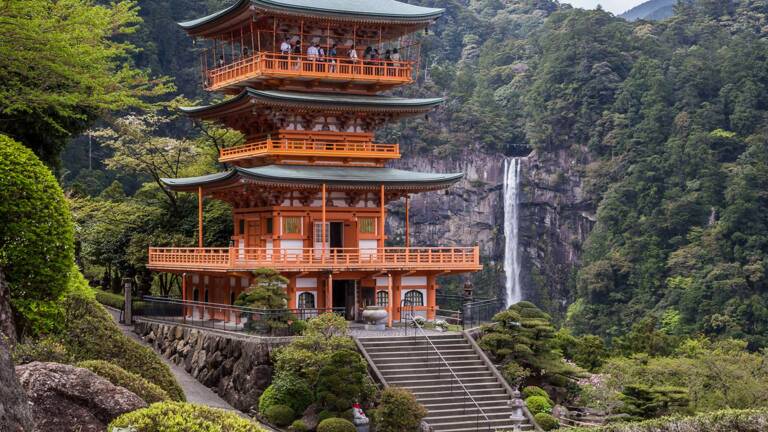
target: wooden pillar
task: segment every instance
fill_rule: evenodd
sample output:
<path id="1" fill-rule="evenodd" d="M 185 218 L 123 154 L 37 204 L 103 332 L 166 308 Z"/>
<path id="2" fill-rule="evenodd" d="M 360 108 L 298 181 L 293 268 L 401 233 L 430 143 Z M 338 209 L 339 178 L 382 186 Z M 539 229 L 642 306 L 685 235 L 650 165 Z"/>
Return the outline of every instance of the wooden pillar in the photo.
<path id="1" fill-rule="evenodd" d="M 202 188 L 200 185 L 198 188 L 198 229 L 199 233 L 198 238 L 198 247 L 203 248 L 203 197 Z"/>
<path id="2" fill-rule="evenodd" d="M 290 276 L 288 284 L 286 288 L 288 297 L 288 309 L 294 309 L 297 307 L 296 294 L 297 296 L 296 283 L 296 276 Z"/>
<path id="3" fill-rule="evenodd" d="M 393 284 L 392 277 L 391 273 L 387 273 L 387 281 L 388 303 L 387 311 L 388 313 L 388 327 L 392 327 L 394 316 L 395 306 L 394 308 L 395 300 L 393 294 Z"/>
<path id="4" fill-rule="evenodd" d="M 385 243 L 385 191 L 384 184 L 380 184 L 380 231 L 379 235 L 380 239 L 380 248 L 384 249 Z"/>
<path id="5" fill-rule="evenodd" d="M 329 273 L 326 282 L 326 309 L 327 309 L 331 310 L 333 306 L 332 291 L 333 282 L 332 273 Z"/>
<path id="6" fill-rule="evenodd" d="M 394 320 L 401 321 L 402 317 L 401 302 L 402 293 L 401 295 L 402 287 L 402 275 L 397 275 L 392 282 L 392 298 L 394 302 L 393 307 L 394 312 L 393 317 Z"/>
<path id="7" fill-rule="evenodd" d="M 436 279 L 435 275 L 431 274 L 427 276 L 427 320 L 432 321 L 435 319 L 436 311 L 436 290 L 437 286 Z"/>
<path id="8" fill-rule="evenodd" d="M 324 262 L 326 253 L 326 217 L 326 185 L 325 183 L 322 184 L 321 201 L 322 214 L 321 221 L 321 243 L 322 241 L 321 248 L 321 258 Z"/>
<path id="9" fill-rule="evenodd" d="M 407 194 L 405 197 L 405 246 L 406 248 L 410 247 L 409 223 L 409 197 Z"/>

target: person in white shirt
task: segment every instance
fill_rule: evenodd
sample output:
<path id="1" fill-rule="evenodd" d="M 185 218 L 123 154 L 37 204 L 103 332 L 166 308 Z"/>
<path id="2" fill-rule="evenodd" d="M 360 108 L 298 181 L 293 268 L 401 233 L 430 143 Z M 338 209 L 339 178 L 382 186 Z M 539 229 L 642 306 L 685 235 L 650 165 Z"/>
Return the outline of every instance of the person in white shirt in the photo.
<path id="1" fill-rule="evenodd" d="M 349 57 L 352 62 L 355 63 L 358 61 L 358 54 L 354 45 L 353 44 L 348 53 L 348 55 Z"/>
<path id="2" fill-rule="evenodd" d="M 396 67 L 400 65 L 399 63 L 401 59 L 399 52 L 399 51 L 396 47 L 391 54 L 391 59 L 394 64 Z"/>
<path id="3" fill-rule="evenodd" d="M 318 50 L 316 46 L 310 44 L 310 45 L 307 50 L 307 56 L 309 61 L 316 61 L 318 56 Z"/>
<path id="4" fill-rule="evenodd" d="M 283 55 L 288 55 L 291 51 L 292 48 L 288 38 L 287 38 L 281 43 L 280 48 L 280 50 Z"/>

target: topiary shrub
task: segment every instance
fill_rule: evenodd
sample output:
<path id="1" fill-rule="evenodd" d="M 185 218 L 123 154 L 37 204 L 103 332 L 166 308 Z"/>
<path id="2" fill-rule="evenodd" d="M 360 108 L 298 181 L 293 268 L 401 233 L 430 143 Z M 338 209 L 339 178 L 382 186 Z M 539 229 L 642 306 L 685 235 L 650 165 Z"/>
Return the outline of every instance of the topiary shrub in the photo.
<path id="1" fill-rule="evenodd" d="M 117 428 L 127 429 L 138 432 L 266 432 L 255 423 L 243 418 L 232 412 L 200 405 L 177 402 L 161 402 L 153 404 L 148 407 L 124 414 L 111 422 L 108 429 L 109 432 L 116 432 Z"/>
<path id="2" fill-rule="evenodd" d="M 540 413 L 548 413 L 548 414 L 552 412 L 552 405 L 548 398 L 543 396 L 531 396 L 525 399 L 525 403 L 529 410 L 533 415 Z"/>
<path id="3" fill-rule="evenodd" d="M 73 357 L 67 350 L 65 346 L 53 337 L 46 337 L 40 339 L 18 344 L 13 347 L 12 358 L 16 365 L 29 363 L 37 361 L 42 362 L 51 362 L 67 364 L 73 362 Z"/>
<path id="4" fill-rule="evenodd" d="M 550 397 L 546 391 L 540 387 L 536 386 L 526 386 L 522 391 L 523 398 L 526 399 L 532 396 L 542 396 L 546 398 L 551 401 Z"/>
<path id="5" fill-rule="evenodd" d="M 366 364 L 360 355 L 355 351 L 343 349 L 332 354 L 327 363 L 321 368 L 316 385 L 317 401 L 321 407 L 338 412 L 342 412 L 352 407 L 355 402 L 364 402 L 370 400 L 375 392 L 375 387 L 368 377 Z"/>
<path id="6" fill-rule="evenodd" d="M 303 420 L 299 419 L 296 419 L 291 425 L 289 429 L 290 431 L 295 432 L 306 432 L 309 430 L 307 426 Z"/>
<path id="7" fill-rule="evenodd" d="M 548 431 L 559 428 L 559 422 L 556 418 L 549 414 L 542 412 L 535 414 L 534 418 L 536 422 L 544 431 Z"/>
<path id="8" fill-rule="evenodd" d="M 259 400 L 259 412 L 264 413 L 272 406 L 280 404 L 289 406 L 295 413 L 303 413 L 306 408 L 314 401 L 312 391 L 304 380 L 287 373 L 279 373 L 275 378 L 272 384 L 264 391 Z"/>
<path id="9" fill-rule="evenodd" d="M 169 400 L 170 398 L 167 392 L 155 384 L 150 382 L 137 374 L 127 371 L 120 367 L 112 363 L 100 360 L 90 360 L 77 363 L 76 366 L 88 369 L 100 376 L 105 378 L 113 384 L 124 388 L 132 392 L 149 404 Z"/>
<path id="10" fill-rule="evenodd" d="M 62 302 L 64 331 L 61 335 L 62 342 L 74 357 L 75 361 L 102 360 L 110 362 L 130 372 L 137 374 L 164 389 L 173 400 L 180 401 L 185 400 L 183 391 L 173 376 L 170 370 L 155 354 L 152 350 L 123 335 L 108 312 L 98 302 L 81 292 L 67 293 Z"/>
<path id="11" fill-rule="evenodd" d="M 52 332 L 59 321 L 54 317 L 60 309 L 57 301 L 66 288 L 69 276 L 74 266 L 74 232 L 71 214 L 63 193 L 53 174 L 28 148 L 4 135 L 0 135 L 0 222 L 0 265 L 3 269 L 9 287 L 12 307 L 23 319 L 16 323 L 23 332 L 35 334 Z"/>
<path id="12" fill-rule="evenodd" d="M 321 421 L 331 418 L 337 417 L 337 413 L 327 410 L 323 410 L 318 413 L 318 420 Z"/>
<path id="13" fill-rule="evenodd" d="M 317 432 L 357 432 L 354 424 L 347 420 L 339 418 L 330 418 L 321 421 L 317 428 Z"/>
<path id="14" fill-rule="evenodd" d="M 418 431 L 422 420 L 427 414 L 427 410 L 419 403 L 411 392 L 403 388 L 389 387 L 384 390 L 381 395 L 380 404 L 373 414 L 377 432 L 405 432 Z"/>
<path id="15" fill-rule="evenodd" d="M 289 425 L 294 419 L 296 415 L 294 410 L 290 407 L 286 405 L 276 404 L 278 405 L 273 405 L 268 408 L 265 413 L 265 416 L 269 422 L 275 425 L 280 427 Z"/>

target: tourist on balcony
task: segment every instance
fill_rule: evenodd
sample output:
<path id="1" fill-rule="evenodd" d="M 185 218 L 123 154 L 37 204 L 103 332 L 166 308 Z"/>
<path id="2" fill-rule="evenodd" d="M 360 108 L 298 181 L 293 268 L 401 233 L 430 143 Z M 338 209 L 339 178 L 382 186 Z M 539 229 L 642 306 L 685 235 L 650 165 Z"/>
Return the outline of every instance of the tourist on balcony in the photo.
<path id="1" fill-rule="evenodd" d="M 242 58 L 244 59 L 249 57 L 249 51 L 247 47 L 243 47 L 242 52 Z"/>
<path id="2" fill-rule="evenodd" d="M 318 68 L 320 71 L 325 72 L 325 67 L 324 63 L 326 62 L 325 54 L 325 50 L 321 47 L 319 43 L 316 43 L 316 47 L 318 51 L 318 64 L 319 62 Z"/>
<path id="3" fill-rule="evenodd" d="M 288 38 L 285 38 L 283 42 L 281 43 L 280 48 L 281 54 L 285 55 L 286 56 L 291 53 L 292 48 L 291 44 Z"/>
<path id="4" fill-rule="evenodd" d="M 295 62 L 294 67 L 295 70 L 299 70 L 300 68 L 302 50 L 301 47 L 301 41 L 300 39 L 295 42 L 295 44 L 293 47 L 293 53 L 296 58 Z"/>
<path id="5" fill-rule="evenodd" d="M 224 55 L 222 54 L 219 59 L 218 62 L 218 66 L 221 67 L 225 65 L 226 63 Z"/>
<path id="6" fill-rule="evenodd" d="M 330 64 L 329 69 L 332 73 L 336 71 L 336 67 L 335 65 L 337 61 L 336 62 L 337 52 L 337 45 L 335 42 L 330 48 L 328 52 L 328 61 Z"/>
<path id="7" fill-rule="evenodd" d="M 311 45 L 311 43 L 307 50 L 307 57 L 309 61 L 314 62 L 318 60 L 318 54 L 319 54 L 317 45 Z"/>
<path id="8" fill-rule="evenodd" d="M 395 67 L 399 67 L 401 58 L 399 52 L 398 48 L 394 48 L 391 57 L 392 62 Z"/>
<path id="9" fill-rule="evenodd" d="M 386 49 L 384 56 L 384 61 L 386 65 L 387 73 L 387 75 L 394 75 L 394 71 L 392 69 L 393 64 L 392 59 L 392 53 L 390 49 Z"/>
<path id="10" fill-rule="evenodd" d="M 371 64 L 371 57 L 373 52 L 373 48 L 371 46 L 367 46 L 365 50 L 364 49 L 363 60 L 364 64 L 369 65 Z"/>

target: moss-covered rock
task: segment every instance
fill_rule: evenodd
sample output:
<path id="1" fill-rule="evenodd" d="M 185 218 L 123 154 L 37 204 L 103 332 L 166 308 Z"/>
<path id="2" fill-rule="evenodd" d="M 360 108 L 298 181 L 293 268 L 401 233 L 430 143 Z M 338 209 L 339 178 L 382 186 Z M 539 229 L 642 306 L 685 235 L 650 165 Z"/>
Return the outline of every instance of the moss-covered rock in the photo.
<path id="1" fill-rule="evenodd" d="M 290 424 L 296 417 L 295 412 L 292 408 L 286 405 L 277 404 L 279 405 L 272 405 L 266 410 L 265 415 L 268 421 L 274 425 L 282 427 Z"/>
<path id="2" fill-rule="evenodd" d="M 118 428 L 131 428 L 136 432 L 265 432 L 263 428 L 251 421 L 243 418 L 232 412 L 200 405 L 176 402 L 161 402 L 153 404 L 147 408 L 141 409 L 122 415 L 110 423 L 108 431 L 113 432 Z"/>
<path id="3" fill-rule="evenodd" d="M 107 379 L 113 384 L 124 388 L 134 393 L 149 404 L 159 402 L 170 400 L 168 393 L 157 385 L 148 381 L 139 375 L 128 371 L 112 363 L 101 360 L 90 360 L 77 363 L 76 366 L 88 369 L 100 376 Z"/>
<path id="4" fill-rule="evenodd" d="M 73 270 L 74 250 L 74 232 L 72 218 L 62 190 L 50 170 L 27 148 L 4 135 L 0 136 L 0 265 L 3 269 L 9 286 L 12 306 L 23 319 L 19 324 L 26 333 L 50 333 L 58 322 L 53 317 L 59 309 L 56 301 L 66 289 L 69 276 Z"/>
<path id="5" fill-rule="evenodd" d="M 170 370 L 156 355 L 152 350 L 123 335 L 107 311 L 91 297 L 81 292 L 71 292 L 63 299 L 62 306 L 64 310 L 63 323 L 64 331 L 61 337 L 63 343 L 76 361 L 95 360 L 102 360 L 110 362 L 130 372 L 137 374 L 164 389 L 173 400 L 180 401 L 186 400 L 183 391 L 173 376 Z"/>

